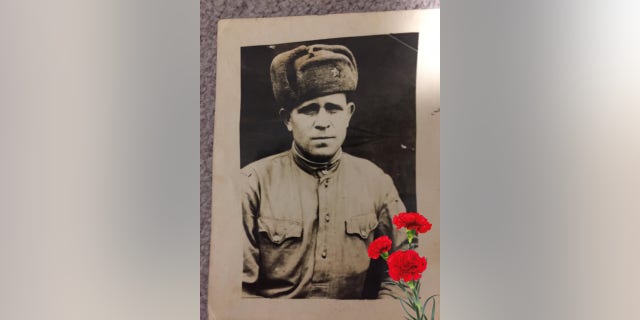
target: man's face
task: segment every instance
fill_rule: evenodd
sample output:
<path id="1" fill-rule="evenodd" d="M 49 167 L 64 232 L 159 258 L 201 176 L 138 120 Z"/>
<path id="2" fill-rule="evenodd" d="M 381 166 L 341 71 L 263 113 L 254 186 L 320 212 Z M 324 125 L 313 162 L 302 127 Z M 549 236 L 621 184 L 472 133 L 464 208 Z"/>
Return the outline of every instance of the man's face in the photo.
<path id="1" fill-rule="evenodd" d="M 304 155 L 312 160 L 319 161 L 324 161 L 329 159 L 336 153 L 343 143 L 345 138 L 350 119 L 355 109 L 355 105 L 351 102 L 347 102 L 345 93 L 337 93 L 308 100 L 302 103 L 292 110 L 285 122 L 288 130 L 292 132 L 293 138 L 298 147 L 303 151 Z"/>

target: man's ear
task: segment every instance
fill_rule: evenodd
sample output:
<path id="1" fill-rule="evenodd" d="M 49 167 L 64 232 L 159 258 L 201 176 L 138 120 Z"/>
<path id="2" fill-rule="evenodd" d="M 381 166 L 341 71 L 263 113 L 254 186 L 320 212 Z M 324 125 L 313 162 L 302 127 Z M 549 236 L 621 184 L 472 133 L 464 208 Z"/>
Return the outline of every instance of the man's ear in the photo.
<path id="1" fill-rule="evenodd" d="M 350 115 L 354 115 L 353 114 L 355 110 L 355 103 L 351 102 L 349 102 L 347 106 L 348 106 L 348 108 Z"/>
<path id="2" fill-rule="evenodd" d="M 292 130 L 290 122 L 290 111 L 288 111 L 284 108 L 281 108 L 279 111 L 279 116 L 289 131 L 291 132 Z"/>
<path id="3" fill-rule="evenodd" d="M 355 111 L 355 104 L 353 102 L 349 102 L 347 105 L 348 117 L 347 123 L 347 127 L 349 127 L 350 120 L 352 116 Z"/>

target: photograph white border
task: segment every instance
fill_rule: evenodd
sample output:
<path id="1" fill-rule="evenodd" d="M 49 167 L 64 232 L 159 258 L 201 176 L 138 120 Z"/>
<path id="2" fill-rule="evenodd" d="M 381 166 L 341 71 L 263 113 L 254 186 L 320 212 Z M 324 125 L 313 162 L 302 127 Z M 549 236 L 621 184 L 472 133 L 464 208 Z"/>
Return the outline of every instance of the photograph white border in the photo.
<path id="1" fill-rule="evenodd" d="M 218 50 L 213 153 L 212 214 L 208 309 L 210 319 L 228 320 L 269 319 L 285 320 L 324 319 L 402 319 L 402 310 L 398 301 L 391 299 L 364 300 L 304 299 L 241 299 L 242 241 L 242 220 L 238 187 L 236 183 L 240 168 L 239 126 L 240 122 L 241 72 L 240 48 L 245 46 L 264 45 L 319 39 L 413 32 L 419 32 L 418 63 L 416 86 L 416 194 L 418 211 L 427 217 L 434 225 L 433 230 L 420 237 L 419 253 L 428 258 L 428 267 L 422 278 L 422 297 L 439 294 L 440 282 L 440 156 L 440 9 L 291 17 L 220 20 L 218 27 Z"/>

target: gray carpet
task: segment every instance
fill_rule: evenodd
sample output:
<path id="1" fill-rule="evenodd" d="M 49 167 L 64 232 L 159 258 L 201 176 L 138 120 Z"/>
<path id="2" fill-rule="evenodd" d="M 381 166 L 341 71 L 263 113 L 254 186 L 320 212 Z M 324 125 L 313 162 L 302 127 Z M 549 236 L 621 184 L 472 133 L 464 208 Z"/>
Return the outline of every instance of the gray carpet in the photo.
<path id="1" fill-rule="evenodd" d="M 383 11 L 417 9 L 440 8 L 440 0 L 416 0 L 396 1 L 374 0 L 358 1 L 318 0 L 280 1 L 270 0 L 248 1 L 210 0 L 200 0 L 201 13 L 200 38 L 201 48 L 200 59 L 201 63 L 200 106 L 200 213 L 201 217 L 200 230 L 201 234 L 200 251 L 200 299 L 201 319 L 208 320 L 207 311 L 208 277 L 211 215 L 211 192 L 213 133 L 215 94 L 217 21 L 224 18 L 271 17 L 282 16 L 317 15 L 337 13 Z"/>

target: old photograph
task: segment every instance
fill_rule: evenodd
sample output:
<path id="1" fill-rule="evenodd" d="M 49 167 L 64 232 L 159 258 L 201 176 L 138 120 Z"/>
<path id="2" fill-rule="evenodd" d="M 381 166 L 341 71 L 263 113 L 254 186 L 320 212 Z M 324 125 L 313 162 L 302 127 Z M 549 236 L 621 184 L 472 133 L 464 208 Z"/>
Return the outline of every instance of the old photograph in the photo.
<path id="1" fill-rule="evenodd" d="M 310 319 L 397 318 L 402 316 L 401 304 L 388 294 L 398 295 L 402 285 L 413 286 L 413 295 L 432 310 L 430 318 L 438 319 L 439 299 L 431 298 L 439 295 L 440 256 L 439 147 L 440 114 L 439 85 L 439 11 L 412 11 L 253 19 L 222 20 L 219 25 L 213 156 L 212 209 L 208 307 L 209 317 L 219 319 Z M 418 216 L 425 222 L 419 238 L 400 218 Z M 398 273 L 398 260 L 404 266 L 416 269 Z"/>
<path id="2" fill-rule="evenodd" d="M 312 40 L 300 42 L 246 47 L 242 48 L 240 145 L 243 229 L 245 238 L 242 287 L 244 297 L 295 298 L 373 299 L 388 288 L 381 283 L 385 277 L 384 265 L 367 257 L 367 248 L 373 239 L 386 234 L 393 240 L 394 249 L 406 247 L 406 237 L 393 226 L 391 220 L 399 212 L 416 211 L 415 186 L 415 93 L 418 32 L 369 36 Z"/>

